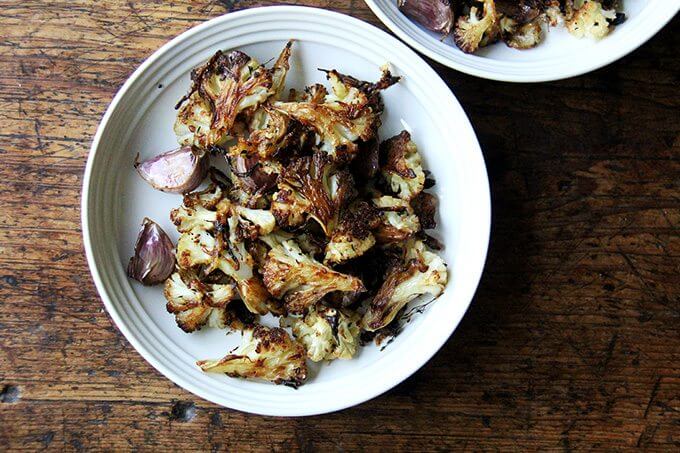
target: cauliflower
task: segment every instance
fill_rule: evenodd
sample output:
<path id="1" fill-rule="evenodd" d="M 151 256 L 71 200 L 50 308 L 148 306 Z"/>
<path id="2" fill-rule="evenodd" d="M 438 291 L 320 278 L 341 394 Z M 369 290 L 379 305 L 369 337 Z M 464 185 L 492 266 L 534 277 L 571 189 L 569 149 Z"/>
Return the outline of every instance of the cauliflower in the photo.
<path id="1" fill-rule="evenodd" d="M 304 224 L 311 209 L 312 203 L 300 193 L 291 188 L 287 187 L 287 184 L 279 184 L 279 190 L 272 196 L 271 209 L 278 225 L 282 227 L 296 227 Z"/>
<path id="2" fill-rule="evenodd" d="M 326 94 L 322 103 L 320 98 L 327 90 L 316 87 L 312 89 L 307 96 L 308 100 L 300 102 L 273 102 L 274 108 L 297 120 L 304 125 L 312 128 L 317 134 L 321 150 L 334 158 L 343 158 L 354 155 L 358 148 L 356 141 L 360 139 L 366 141 L 370 140 L 375 134 L 380 124 L 379 114 L 383 108 L 379 98 L 379 92 L 397 82 L 398 78 L 392 76 L 388 71 L 384 71 L 380 80 L 376 83 L 364 82 L 341 74 L 336 71 L 326 71 L 332 88 L 332 94 Z"/>
<path id="3" fill-rule="evenodd" d="M 239 294 L 250 312 L 260 314 L 265 314 L 272 309 L 276 311 L 275 307 L 270 300 L 270 295 L 258 275 L 254 273 L 255 261 L 248 251 L 242 239 L 237 237 L 238 225 L 237 216 L 232 215 L 225 219 L 220 219 L 219 252 L 211 264 L 210 270 L 216 268 L 235 280 Z M 228 230 L 227 237 L 223 237 Z"/>
<path id="4" fill-rule="evenodd" d="M 425 181 L 425 176 L 422 166 L 421 156 L 407 131 L 402 131 L 401 133 L 381 143 L 380 148 L 380 152 L 382 160 L 381 171 L 393 191 L 401 198 L 405 200 L 411 200 L 423 190 Z"/>
<path id="5" fill-rule="evenodd" d="M 272 83 L 270 100 L 279 100 L 283 91 L 285 85 L 285 81 L 289 68 L 290 70 L 289 62 L 293 40 L 287 42 L 277 59 L 272 68 Z"/>
<path id="6" fill-rule="evenodd" d="M 283 170 L 283 166 L 279 161 L 268 159 L 261 159 L 250 143 L 240 137 L 238 142 L 230 149 L 225 157 L 230 167 L 230 181 L 232 185 L 228 195 L 230 199 L 244 206 L 251 208 L 268 208 L 271 201 L 271 195 L 275 190 L 278 177 Z"/>
<path id="7" fill-rule="evenodd" d="M 255 111 L 249 123 L 249 135 L 247 140 L 240 140 L 246 143 L 230 150 L 230 155 L 237 151 L 241 152 L 245 150 L 249 156 L 256 156 L 261 160 L 270 158 L 276 154 L 286 150 L 286 148 L 299 146 L 305 135 L 301 123 L 282 112 L 273 108 L 269 104 L 264 104 Z"/>
<path id="8" fill-rule="evenodd" d="M 192 71 L 192 86 L 188 95 L 184 96 L 177 105 L 178 113 L 174 128 L 180 144 L 197 146 L 204 149 L 223 145 L 231 138 L 237 115 L 248 108 L 255 108 L 280 91 L 288 68 L 288 57 L 290 53 L 290 43 L 287 44 L 273 69 L 266 69 L 255 60 L 240 51 L 233 51 L 226 53 L 219 51 L 204 65 Z"/>
<path id="9" fill-rule="evenodd" d="M 422 192 L 410 203 L 415 213 L 418 218 L 421 229 L 432 229 L 436 227 L 437 198 L 431 194 L 426 192 Z"/>
<path id="10" fill-rule="evenodd" d="M 496 10 L 494 0 L 483 0 L 483 13 L 482 17 L 478 17 L 479 10 L 476 6 L 471 7 L 468 15 L 462 16 L 457 19 L 453 35 L 455 44 L 464 52 L 469 53 L 473 53 L 481 46 L 485 45 L 494 41 L 499 33 L 499 19 Z"/>
<path id="11" fill-rule="evenodd" d="M 309 102 L 315 104 L 322 104 L 328 95 L 328 91 L 323 85 L 319 84 L 315 84 L 305 88 L 305 91 L 302 97 L 299 101 L 304 102 Z"/>
<path id="12" fill-rule="evenodd" d="M 337 264 L 362 255 L 368 250 L 375 245 L 376 241 L 374 236 L 368 231 L 363 232 L 362 236 L 355 235 L 353 231 L 344 229 L 334 233 L 330 241 L 326 247 L 324 262 L 329 263 Z"/>
<path id="13" fill-rule="evenodd" d="M 564 16 L 561 9 L 559 0 L 545 0 L 545 14 L 549 25 L 554 27 L 563 22 L 564 20 Z"/>
<path id="14" fill-rule="evenodd" d="M 380 223 L 374 233 L 378 242 L 382 244 L 394 243 L 406 240 L 421 229 L 420 221 L 412 208 L 408 202 L 399 198 L 388 196 L 382 196 L 372 200 L 373 205 L 377 208 L 380 213 Z"/>
<path id="15" fill-rule="evenodd" d="M 242 241 L 243 238 L 256 239 L 260 236 L 271 233 L 276 225 L 276 220 L 271 212 L 265 209 L 253 209 L 242 206 L 225 199 L 221 201 L 217 208 L 217 218 L 223 226 L 231 219 L 235 219 L 230 225 L 230 239 Z M 231 230 L 233 224 L 234 231 Z"/>
<path id="16" fill-rule="evenodd" d="M 602 5 L 599 1 L 591 0 L 585 0 L 578 9 L 575 1 L 573 16 L 566 22 L 567 28 L 570 33 L 578 38 L 587 37 L 593 39 L 600 39 L 606 36 L 610 30 L 610 25 L 609 21 L 614 21 L 616 18 L 616 11 L 604 9 Z"/>
<path id="17" fill-rule="evenodd" d="M 503 41 L 510 47 L 518 49 L 528 49 L 534 47 L 540 43 L 542 39 L 542 28 L 541 26 L 542 18 L 538 18 L 524 24 L 519 24 L 514 20 L 504 16 L 500 21 L 501 31 Z"/>
<path id="18" fill-rule="evenodd" d="M 221 201 L 224 196 L 222 189 L 219 184 L 211 183 L 204 191 L 195 191 L 184 195 L 183 200 L 184 207 L 191 208 L 198 206 L 208 209 L 214 210 L 219 202 Z M 214 173 L 214 168 L 212 170 Z"/>
<path id="19" fill-rule="evenodd" d="M 280 328 L 270 328 L 263 326 L 257 326 L 251 329 L 244 330 L 240 347 L 235 351 L 218 360 L 201 360 L 196 363 L 205 372 L 224 373 L 232 377 L 263 379 L 274 383 L 297 387 L 303 384 L 307 377 L 306 353 L 303 347 L 291 338 L 285 330 Z"/>
<path id="20" fill-rule="evenodd" d="M 301 225 L 309 217 L 313 218 L 322 228 L 328 236 L 335 227 L 339 216 L 340 210 L 354 194 L 352 175 L 346 170 L 337 171 L 328 157 L 319 151 L 313 155 L 295 159 L 283 170 L 278 186 L 279 191 L 273 195 L 271 210 L 276 219 L 279 226 L 288 227 Z"/>
<path id="21" fill-rule="evenodd" d="M 251 209 L 232 202 L 226 198 L 218 198 L 222 193 L 218 186 L 212 186 L 213 194 L 206 191 L 186 196 L 183 205 L 171 211 L 170 217 L 179 232 L 183 233 L 201 230 L 206 231 L 213 231 L 218 220 L 218 211 L 223 219 L 230 216 L 236 216 L 238 223 L 238 232 L 241 236 L 253 239 L 262 234 L 269 234 L 275 226 L 275 218 L 269 210 Z"/>
<path id="22" fill-rule="evenodd" d="M 334 271 L 303 253 L 296 242 L 274 234 L 261 238 L 271 247 L 264 265 L 261 269 L 265 286 L 274 297 L 283 299 L 286 309 L 292 313 L 303 313 L 305 309 L 317 302 L 327 294 L 334 291 L 359 291 L 364 289 L 363 283 L 358 278 Z"/>
<path id="23" fill-rule="evenodd" d="M 167 301 L 166 308 L 168 312 L 175 315 L 177 324 L 184 332 L 192 332 L 198 330 L 206 324 L 211 327 L 223 328 L 227 326 L 229 316 L 227 312 L 227 305 L 238 297 L 234 283 L 218 284 L 207 284 L 200 282 L 196 276 L 186 272 L 176 271 L 165 281 L 164 294 Z"/>
<path id="24" fill-rule="evenodd" d="M 363 317 L 362 323 L 365 330 L 375 331 L 388 325 L 403 307 L 418 296 L 429 293 L 436 298 L 443 292 L 448 277 L 445 263 L 439 256 L 428 250 L 420 240 L 411 240 L 406 244 L 404 262 L 400 265 L 392 268 L 380 289 L 371 302 L 368 310 Z"/>
<path id="25" fill-rule="evenodd" d="M 200 229 L 208 231 L 212 230 L 217 219 L 217 215 L 216 211 L 206 209 L 202 206 L 198 204 L 192 207 L 182 206 L 178 208 L 171 210 L 170 218 L 177 228 L 178 231 L 183 233 L 188 232 L 194 229 Z"/>
<path id="26" fill-rule="evenodd" d="M 293 318 L 281 319 L 282 326 L 291 327 L 294 336 L 306 349 L 308 358 L 315 362 L 324 360 L 345 359 L 351 359 L 356 353 L 359 343 L 360 328 L 358 324 L 360 320 L 359 315 L 320 305 L 311 308 L 303 318 Z"/>
<path id="27" fill-rule="evenodd" d="M 215 237 L 207 230 L 197 228 L 181 234 L 177 244 L 176 256 L 178 265 L 184 269 L 193 269 L 200 266 L 209 265 L 213 262 L 213 256 L 215 255 L 216 245 Z"/>
<path id="28" fill-rule="evenodd" d="M 275 218 L 269 210 L 250 209 L 232 202 L 227 198 L 216 201 L 215 192 L 223 193 L 219 186 L 213 185 L 213 193 L 205 191 L 188 195 L 185 199 L 185 205 L 171 211 L 171 218 L 181 233 L 177 246 L 176 256 L 179 267 L 186 270 L 201 270 L 205 276 L 217 269 L 235 281 L 236 288 L 248 310 L 258 314 L 264 314 L 271 310 L 278 311 L 259 277 L 253 270 L 255 262 L 245 246 L 244 239 L 255 239 L 261 235 L 269 234 L 275 227 Z M 202 200 L 208 200 L 202 206 Z"/>
<path id="29" fill-rule="evenodd" d="M 361 201 L 353 204 L 344 214 L 338 226 L 333 232 L 329 241 L 325 248 L 325 256 L 324 263 L 332 263 L 337 264 L 361 256 L 375 244 L 376 240 L 370 230 L 377 228 L 380 223 L 380 217 L 378 212 L 375 207 L 365 202 Z"/>

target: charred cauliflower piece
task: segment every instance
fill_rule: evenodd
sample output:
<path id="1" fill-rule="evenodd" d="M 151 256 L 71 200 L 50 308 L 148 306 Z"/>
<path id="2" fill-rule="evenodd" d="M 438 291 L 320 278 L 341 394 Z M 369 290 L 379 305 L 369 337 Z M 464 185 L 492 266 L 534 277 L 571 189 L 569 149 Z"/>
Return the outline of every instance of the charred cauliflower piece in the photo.
<path id="1" fill-rule="evenodd" d="M 195 269 L 199 267 L 212 264 L 216 249 L 216 241 L 213 235 L 207 230 L 197 228 L 181 234 L 177 244 L 176 256 L 178 265 L 184 269 Z"/>
<path id="2" fill-rule="evenodd" d="M 222 189 L 219 185 L 212 183 L 204 190 L 192 192 L 183 196 L 183 205 L 188 208 L 198 207 L 202 207 L 206 209 L 215 210 L 217 205 L 222 199 L 224 196 Z"/>
<path id="3" fill-rule="evenodd" d="M 303 384 L 307 377 L 306 353 L 303 347 L 291 338 L 285 330 L 280 328 L 270 328 L 259 325 L 251 329 L 244 330 L 240 347 L 235 351 L 218 360 L 201 360 L 196 363 L 205 372 L 224 373 L 231 377 L 268 380 L 274 383 L 297 387 Z"/>
<path id="4" fill-rule="evenodd" d="M 392 268 L 380 289 L 371 302 L 368 310 L 365 314 L 362 321 L 364 330 L 373 331 L 386 327 L 404 306 L 417 297 L 424 294 L 430 294 L 436 298 L 443 292 L 448 276 L 446 266 L 441 257 L 428 250 L 420 240 L 411 240 L 406 246 L 404 262 L 400 265 Z"/>
<path id="5" fill-rule="evenodd" d="M 344 214 L 338 226 L 333 232 L 328 243 L 325 248 L 325 258 L 323 262 L 337 264 L 359 257 L 375 245 L 376 240 L 371 231 L 380 225 L 380 217 L 379 213 L 375 207 L 368 203 L 361 201 L 352 205 Z"/>
<path id="6" fill-rule="evenodd" d="M 222 193 L 218 186 L 212 186 L 213 192 L 205 191 L 187 195 L 183 206 L 172 211 L 171 218 L 181 233 L 177 246 L 177 262 L 181 269 L 197 271 L 201 270 L 205 276 L 217 269 L 234 280 L 237 291 L 247 308 L 253 313 L 266 314 L 272 307 L 269 295 L 258 275 L 254 271 L 255 261 L 249 253 L 244 242 L 247 239 L 253 240 L 262 235 L 268 234 L 274 229 L 275 219 L 270 211 L 246 208 L 225 198 L 217 201 L 216 192 Z"/>
<path id="7" fill-rule="evenodd" d="M 513 19 L 506 17 L 500 18 L 501 35 L 504 42 L 510 47 L 518 49 L 527 49 L 532 48 L 539 44 L 543 37 L 541 24 L 544 19 L 538 18 L 524 24 L 519 24 Z"/>
<path id="8" fill-rule="evenodd" d="M 564 15 L 561 9 L 559 0 L 545 0 L 545 14 L 549 25 L 553 27 L 556 26 L 564 21 Z"/>
<path id="9" fill-rule="evenodd" d="M 301 225 L 309 217 L 313 218 L 322 228 L 327 235 L 336 227 L 340 210 L 353 195 L 354 189 L 354 183 L 351 174 L 346 170 L 336 170 L 334 165 L 325 154 L 318 152 L 311 156 L 307 156 L 293 160 L 282 172 L 278 186 L 279 190 L 274 194 L 271 207 L 272 212 L 280 226 L 289 227 Z"/>
<path id="10" fill-rule="evenodd" d="M 326 91 L 317 88 L 308 96 L 309 100 L 301 102 L 274 102 L 273 107 L 300 122 L 304 126 L 312 128 L 317 134 L 321 150 L 334 158 L 343 158 L 354 155 L 357 151 L 357 140 L 369 141 L 374 135 L 380 124 L 379 114 L 381 113 L 382 104 L 379 98 L 379 92 L 397 82 L 398 78 L 392 76 L 388 71 L 384 71 L 380 80 L 375 83 L 364 82 L 341 74 L 336 71 L 328 71 L 327 75 L 332 88 L 332 94 L 326 94 L 322 103 L 319 97 Z"/>
<path id="11" fill-rule="evenodd" d="M 425 175 L 422 168 L 422 161 L 415 144 L 411 139 L 410 134 L 406 131 L 402 131 L 401 133 L 381 143 L 380 148 L 380 152 L 382 161 L 381 166 L 381 171 L 393 191 L 401 198 L 405 200 L 411 200 L 423 190 L 425 181 Z"/>
<path id="12" fill-rule="evenodd" d="M 256 239 L 257 237 L 271 233 L 275 227 L 276 223 L 275 218 L 269 210 L 247 208 L 237 204 L 227 203 L 223 202 L 219 209 L 228 209 L 229 215 L 236 218 L 238 228 L 237 233 L 241 238 Z"/>
<path id="13" fill-rule="evenodd" d="M 480 18 L 480 12 L 476 6 L 471 7 L 468 15 L 462 16 L 457 19 L 453 35 L 455 44 L 464 52 L 469 53 L 474 53 L 479 47 L 494 41 L 498 35 L 500 30 L 499 25 L 499 18 L 495 6 L 494 0 L 483 0 L 483 11 Z"/>
<path id="14" fill-rule="evenodd" d="M 432 229 L 436 227 L 436 220 L 437 204 L 438 202 L 436 197 L 429 193 L 425 192 L 421 192 L 411 203 L 411 205 L 417 217 L 418 217 L 421 229 Z"/>
<path id="15" fill-rule="evenodd" d="M 303 252 L 295 241 L 283 238 L 274 234 L 261 238 L 271 247 L 264 265 L 261 269 L 265 286 L 274 297 L 284 300 L 285 307 L 290 313 L 299 314 L 320 300 L 327 294 L 334 291 L 341 291 L 345 292 L 360 291 L 364 289 L 363 283 L 358 278 L 337 272 L 325 266 Z"/>
<path id="16" fill-rule="evenodd" d="M 579 8 L 575 8 L 573 15 L 566 23 L 568 31 L 574 36 L 578 38 L 587 37 L 593 39 L 598 40 L 606 36 L 610 30 L 610 21 L 616 20 L 616 11 L 604 9 L 601 2 L 593 0 L 584 0 Z"/>
<path id="17" fill-rule="evenodd" d="M 247 140 L 248 146 L 241 145 L 241 148 L 246 150 L 249 156 L 256 156 L 260 159 L 268 159 L 280 152 L 288 147 L 294 147 L 300 144 L 300 141 L 304 136 L 301 123 L 293 119 L 286 114 L 266 104 L 255 110 L 249 123 L 249 135 Z"/>
<path id="18" fill-rule="evenodd" d="M 229 211 L 225 213 L 220 213 L 220 228 L 218 239 L 220 245 L 219 252 L 211 264 L 211 271 L 214 267 L 235 280 L 240 297 L 250 312 L 258 314 L 266 314 L 272 307 L 269 294 L 258 275 L 254 273 L 255 261 L 248 251 L 242 238 L 238 236 L 239 226 L 238 217 Z"/>
<path id="19" fill-rule="evenodd" d="M 176 226 L 178 231 L 183 233 L 188 232 L 194 229 L 199 229 L 207 231 L 213 230 L 217 217 L 217 211 L 209 210 L 200 205 L 196 205 L 192 207 L 182 206 L 172 210 L 170 216 L 171 220 Z"/>
<path id="20" fill-rule="evenodd" d="M 382 244 L 396 243 L 407 239 L 419 231 L 421 227 L 418 217 L 409 203 L 402 199 L 389 196 L 382 196 L 371 201 L 380 213 L 380 222 L 374 233 L 378 242 Z"/>
<path id="21" fill-rule="evenodd" d="M 191 145 L 206 149 L 222 145 L 231 137 L 237 115 L 246 109 L 256 107 L 278 93 L 283 85 L 288 66 L 291 42 L 287 44 L 273 68 L 267 69 L 241 51 L 233 51 L 226 53 L 219 51 L 204 65 L 192 71 L 192 86 L 189 93 L 177 104 L 178 113 L 174 128 L 180 144 Z"/>
<path id="22" fill-rule="evenodd" d="M 164 294 L 167 301 L 166 308 L 168 312 L 175 315 L 178 326 L 186 332 L 192 332 L 198 330 L 205 325 L 212 327 L 225 328 L 228 324 L 229 315 L 227 311 L 227 305 L 232 301 L 239 298 L 234 283 L 218 284 L 207 284 L 200 282 L 197 276 L 185 272 L 177 271 L 165 282 Z"/>
<path id="23" fill-rule="evenodd" d="M 293 335 L 306 349 L 308 358 L 315 362 L 338 359 L 351 359 L 356 353 L 359 344 L 360 326 L 359 328 L 360 317 L 356 314 L 324 306 L 320 304 L 311 308 L 303 318 L 289 318 L 281 320 L 282 325 L 292 328 Z"/>

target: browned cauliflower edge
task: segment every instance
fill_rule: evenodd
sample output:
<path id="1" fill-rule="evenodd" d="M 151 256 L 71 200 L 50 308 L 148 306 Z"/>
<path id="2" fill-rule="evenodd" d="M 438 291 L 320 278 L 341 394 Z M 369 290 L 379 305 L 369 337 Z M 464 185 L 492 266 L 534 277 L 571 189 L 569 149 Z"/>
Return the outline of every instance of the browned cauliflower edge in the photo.
<path id="1" fill-rule="evenodd" d="M 196 363 L 204 372 L 223 373 L 229 376 L 252 379 L 260 379 L 297 388 L 304 383 L 307 378 L 308 370 L 306 362 L 306 352 L 303 346 L 291 338 L 283 328 L 272 328 L 259 325 L 251 329 L 244 330 L 241 344 L 238 349 L 220 359 L 214 360 L 201 360 Z"/>

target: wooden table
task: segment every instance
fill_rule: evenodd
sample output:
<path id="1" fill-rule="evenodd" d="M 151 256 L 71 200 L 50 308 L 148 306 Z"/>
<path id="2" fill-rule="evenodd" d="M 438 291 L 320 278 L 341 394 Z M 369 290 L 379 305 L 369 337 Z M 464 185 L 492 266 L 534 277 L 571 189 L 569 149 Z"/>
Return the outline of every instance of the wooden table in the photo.
<path id="1" fill-rule="evenodd" d="M 680 49 L 679 18 L 635 53 L 593 74 L 554 83 L 516 85 L 476 79 L 434 64 L 469 113 L 482 145 L 491 177 L 494 217 L 489 259 L 479 291 L 466 317 L 446 346 L 421 370 L 389 393 L 352 409 L 320 417 L 289 419 L 254 416 L 214 406 L 175 386 L 147 364 L 123 338 L 104 311 L 89 274 L 82 248 L 79 209 L 82 174 L 93 133 L 112 96 L 138 64 L 165 42 L 190 27 L 232 10 L 273 3 L 246 1 L 0 1 L 0 449 L 92 449 L 321 450 L 464 449 L 468 450 L 617 449 L 639 446 L 662 450 L 680 449 Z M 342 11 L 381 26 L 362 1 L 310 1 L 300 2 Z"/>

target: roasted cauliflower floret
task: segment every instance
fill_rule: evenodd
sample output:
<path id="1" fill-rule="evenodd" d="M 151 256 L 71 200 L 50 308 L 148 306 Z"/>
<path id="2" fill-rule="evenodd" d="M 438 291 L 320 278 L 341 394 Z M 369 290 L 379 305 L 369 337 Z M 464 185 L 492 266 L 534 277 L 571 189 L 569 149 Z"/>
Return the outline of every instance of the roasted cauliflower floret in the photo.
<path id="1" fill-rule="evenodd" d="M 436 227 L 437 198 L 432 194 L 425 192 L 421 192 L 411 203 L 411 205 L 417 217 L 418 217 L 421 229 L 432 229 Z"/>
<path id="2" fill-rule="evenodd" d="M 255 240 L 257 237 L 271 233 L 275 227 L 276 223 L 274 216 L 269 210 L 247 208 L 239 205 L 229 203 L 230 215 L 235 216 L 238 222 L 238 233 L 241 237 Z"/>
<path id="3" fill-rule="evenodd" d="M 181 271 L 176 271 L 165 283 L 164 294 L 167 301 L 166 308 L 168 312 L 175 315 L 178 326 L 186 332 L 192 332 L 198 330 L 205 325 L 212 327 L 225 328 L 228 323 L 227 305 L 233 300 L 239 298 L 234 283 L 212 284 L 201 283 L 196 275 Z"/>
<path id="4" fill-rule="evenodd" d="M 545 0 L 545 15 L 549 25 L 553 27 L 556 26 L 564 21 L 564 15 L 561 9 L 559 0 Z"/>
<path id="5" fill-rule="evenodd" d="M 307 375 L 306 355 L 303 346 L 292 339 L 284 329 L 278 328 L 270 328 L 259 325 L 251 329 L 244 330 L 240 347 L 235 351 L 218 360 L 201 360 L 196 363 L 204 372 L 224 373 L 232 377 L 236 377 L 267 380 L 277 384 L 282 384 L 297 387 L 305 382 Z"/>
<path id="6" fill-rule="evenodd" d="M 221 187 L 215 183 L 211 183 L 204 191 L 195 191 L 184 195 L 183 200 L 184 206 L 188 208 L 199 207 L 211 210 L 215 210 L 218 203 L 223 199 L 224 195 Z M 214 167 L 211 171 L 215 171 Z"/>
<path id="7" fill-rule="evenodd" d="M 443 292 L 448 278 L 446 265 L 440 257 L 427 249 L 425 245 L 419 240 L 410 240 L 406 246 L 404 261 L 401 265 L 392 268 L 380 289 L 371 302 L 368 310 L 365 314 L 362 321 L 365 330 L 374 331 L 382 328 L 389 324 L 403 307 L 418 296 L 425 294 L 430 294 L 436 298 Z"/>
<path id="8" fill-rule="evenodd" d="M 532 48 L 539 44 L 543 37 L 541 23 L 543 18 L 537 18 L 530 22 L 523 24 L 519 24 L 511 18 L 504 17 L 500 19 L 501 29 L 501 35 L 504 42 L 510 47 L 518 49 L 527 49 Z"/>
<path id="9" fill-rule="evenodd" d="M 576 9 L 576 4 L 573 16 L 566 23 L 568 31 L 574 36 L 578 38 L 586 37 L 597 40 L 606 36 L 610 30 L 610 21 L 616 20 L 616 11 L 604 9 L 602 5 L 599 1 L 591 0 L 585 0 L 580 7 Z"/>
<path id="10" fill-rule="evenodd" d="M 380 213 L 380 222 L 374 233 L 378 242 L 382 244 L 394 243 L 406 240 L 421 229 L 420 221 L 409 203 L 402 199 L 389 196 L 382 196 L 371 201 Z"/>
<path id="11" fill-rule="evenodd" d="M 256 156 L 260 159 L 268 159 L 287 148 L 296 146 L 303 137 L 302 124 L 296 121 L 286 114 L 273 108 L 269 104 L 264 104 L 254 112 L 249 124 L 249 135 L 247 141 L 248 146 L 240 145 L 241 150 L 245 150 L 250 156 Z M 233 155 L 233 150 L 229 152 Z"/>
<path id="12" fill-rule="evenodd" d="M 359 344 L 360 326 L 359 328 L 360 317 L 356 314 L 318 304 L 310 309 L 304 317 L 281 319 L 282 326 L 291 327 L 294 336 L 306 349 L 308 358 L 316 362 L 324 360 L 345 359 L 351 359 L 356 353 Z"/>
<path id="13" fill-rule="evenodd" d="M 191 194 L 186 197 L 183 206 L 172 210 L 170 217 L 179 232 L 185 233 L 195 230 L 213 231 L 218 220 L 218 211 L 222 212 L 222 217 L 236 216 L 241 236 L 253 239 L 260 235 L 270 233 L 275 226 L 275 218 L 269 210 L 253 209 L 242 206 L 227 199 L 219 199 L 203 191 L 198 197 Z M 200 197 L 207 199 L 206 203 L 200 202 Z"/>
<path id="14" fill-rule="evenodd" d="M 295 227 L 304 224 L 310 212 L 312 204 L 307 198 L 286 184 L 281 184 L 278 191 L 272 197 L 271 210 L 276 219 L 277 224 L 282 227 Z"/>
<path id="15" fill-rule="evenodd" d="M 239 226 L 237 216 L 221 212 L 218 221 L 220 225 L 218 233 L 219 250 L 211 264 L 210 270 L 217 268 L 235 281 L 241 298 L 250 312 L 258 314 L 265 314 L 273 308 L 272 302 L 269 294 L 259 277 L 254 271 L 255 261 L 248 251 L 242 238 L 238 236 Z"/>
<path id="16" fill-rule="evenodd" d="M 325 266 L 303 252 L 294 240 L 289 240 L 273 234 L 262 238 L 271 248 L 267 256 L 266 262 L 261 270 L 265 286 L 274 297 L 284 300 L 285 307 L 291 313 L 299 314 L 317 302 L 327 294 L 334 291 L 359 291 L 364 289 L 363 283 L 358 278 L 335 271 Z"/>
<path id="17" fill-rule="evenodd" d="M 368 250 L 375 245 L 376 241 L 374 236 L 368 230 L 360 236 L 353 234 L 352 230 L 344 230 L 334 232 L 330 242 L 326 246 L 324 262 L 336 264 L 355 258 L 362 255 Z"/>
<path id="18" fill-rule="evenodd" d="M 301 225 L 309 217 L 313 218 L 322 228 L 328 236 L 335 227 L 339 216 L 340 210 L 354 194 L 352 175 L 346 170 L 337 171 L 334 165 L 325 154 L 318 152 L 313 155 L 295 159 L 283 170 L 278 186 L 279 190 L 273 196 L 271 208 L 279 226 L 288 227 Z"/>
<path id="19" fill-rule="evenodd" d="M 494 41 L 499 33 L 499 19 L 495 7 L 494 0 L 484 0 L 483 11 L 481 17 L 479 15 L 480 12 L 476 6 L 471 7 L 468 15 L 459 17 L 456 22 L 453 36 L 455 44 L 464 52 L 469 53 L 475 52 L 479 47 Z"/>
<path id="20" fill-rule="evenodd" d="M 178 265 L 184 269 L 193 269 L 202 266 L 211 264 L 216 250 L 216 241 L 214 236 L 207 230 L 197 228 L 181 234 L 177 244 L 176 256 Z"/>
<path id="21" fill-rule="evenodd" d="M 179 232 L 188 232 L 194 229 L 200 229 L 208 231 L 212 230 L 217 219 L 217 211 L 209 210 L 200 205 L 192 207 L 181 206 L 171 211 L 170 217 Z"/>
<path id="22" fill-rule="evenodd" d="M 325 248 L 325 258 L 323 262 L 337 264 L 361 256 L 376 243 L 375 237 L 370 231 L 380 226 L 380 215 L 376 208 L 371 204 L 362 201 L 354 203 L 345 211 L 337 228 L 333 231 L 329 241 Z"/>
<path id="23" fill-rule="evenodd" d="M 305 126 L 312 128 L 317 134 L 321 150 L 334 158 L 356 154 L 357 148 L 356 141 L 360 139 L 366 141 L 372 138 L 380 124 L 379 114 L 382 107 L 378 92 L 397 82 L 398 78 L 392 76 L 388 71 L 384 71 L 380 80 L 376 83 L 364 82 L 341 74 L 336 71 L 326 71 L 332 88 L 332 93 L 325 96 L 321 103 L 319 97 L 325 90 L 316 89 L 308 96 L 310 100 L 299 102 L 273 102 L 274 108 L 297 120 Z"/>
<path id="24" fill-rule="evenodd" d="M 233 280 L 240 296 L 247 308 L 253 313 L 264 314 L 274 307 L 269 294 L 254 270 L 255 262 L 243 242 L 247 239 L 253 240 L 262 235 L 268 234 L 274 229 L 275 219 L 270 211 L 251 209 L 232 202 L 227 198 L 222 198 L 219 202 L 207 191 L 196 194 L 189 194 L 185 199 L 185 205 L 171 212 L 171 217 L 181 234 L 177 244 L 176 256 L 179 267 L 185 270 L 201 271 L 206 276 L 217 269 Z M 218 190 L 216 185 L 213 190 Z"/>
<path id="25" fill-rule="evenodd" d="M 179 110 L 174 129 L 180 144 L 191 145 L 206 149 L 215 146 L 223 145 L 231 136 L 237 115 L 248 108 L 255 108 L 280 91 L 288 68 L 287 60 L 290 52 L 290 42 L 284 50 L 276 65 L 271 69 L 267 69 L 241 51 L 233 51 L 226 53 L 218 51 L 206 64 L 192 71 L 192 86 L 188 95 L 182 98 L 176 106 Z"/>
<path id="26" fill-rule="evenodd" d="M 422 160 L 415 144 L 411 139 L 410 134 L 406 131 L 402 131 L 401 133 L 381 143 L 380 148 L 381 157 L 382 161 L 381 166 L 381 171 L 391 188 L 399 197 L 405 200 L 411 200 L 423 190 L 425 181 L 425 176 L 422 166 Z"/>

